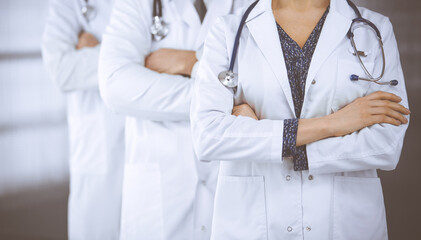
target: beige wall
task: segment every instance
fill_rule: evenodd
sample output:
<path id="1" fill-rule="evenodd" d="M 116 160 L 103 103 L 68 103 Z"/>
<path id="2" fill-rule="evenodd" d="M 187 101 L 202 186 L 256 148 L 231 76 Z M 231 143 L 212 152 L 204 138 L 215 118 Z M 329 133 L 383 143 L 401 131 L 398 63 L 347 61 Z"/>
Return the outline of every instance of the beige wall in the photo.
<path id="1" fill-rule="evenodd" d="M 364 6 L 388 16 L 392 22 L 399 46 L 409 99 L 410 108 L 412 112 L 410 126 L 406 136 L 403 150 L 400 162 L 396 170 L 391 172 L 379 172 L 382 179 L 386 206 L 388 218 L 389 236 L 391 240 L 410 240 L 421 239 L 421 171 L 421 102 L 421 5 L 421 1 L 415 0 L 354 0 L 359 6 Z"/>

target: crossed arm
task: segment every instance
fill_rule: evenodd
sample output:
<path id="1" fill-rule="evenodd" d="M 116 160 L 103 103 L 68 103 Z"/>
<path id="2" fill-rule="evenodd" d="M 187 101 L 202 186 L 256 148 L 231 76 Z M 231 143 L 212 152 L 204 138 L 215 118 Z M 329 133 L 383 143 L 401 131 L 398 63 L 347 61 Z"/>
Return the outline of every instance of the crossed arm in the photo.
<path id="1" fill-rule="evenodd" d="M 409 120 L 404 116 L 410 114 L 410 110 L 399 104 L 403 100 L 398 96 L 389 92 L 378 91 L 356 100 L 340 110 L 327 116 L 309 119 L 299 119 L 296 147 L 301 146 L 323 139 L 331 137 L 339 137 L 344 136 L 376 124 L 387 123 L 396 126 L 403 124 L 407 124 Z M 233 108 L 232 114 L 235 116 L 243 116 L 252 118 L 258 120 L 256 115 L 249 105 L 243 104 Z"/>

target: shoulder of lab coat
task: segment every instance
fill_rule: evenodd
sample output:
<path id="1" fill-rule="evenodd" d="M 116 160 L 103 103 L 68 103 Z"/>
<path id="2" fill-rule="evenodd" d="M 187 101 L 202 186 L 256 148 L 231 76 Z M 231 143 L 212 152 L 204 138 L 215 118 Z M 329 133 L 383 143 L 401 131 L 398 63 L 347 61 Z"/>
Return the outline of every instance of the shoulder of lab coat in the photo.
<path id="1" fill-rule="evenodd" d="M 55 0 L 51 2 L 49 16 L 45 28 L 43 38 L 42 49 L 43 61 L 52 79 L 62 91 L 71 91 L 88 89 L 97 86 L 98 81 L 97 72 L 97 66 L 99 55 L 99 46 L 91 48 L 84 48 L 80 50 L 75 50 L 78 40 L 78 35 L 82 28 L 77 19 L 76 10 L 73 1 Z"/>
<path id="2" fill-rule="evenodd" d="M 231 41 L 227 41 L 227 36 L 234 37 L 235 33 L 235 28 L 230 28 L 239 22 L 238 16 L 227 16 L 218 19 L 206 38 L 202 57 L 199 66 L 196 78 L 191 110 L 191 123 L 195 149 L 199 159 L 203 161 L 246 161 L 277 162 L 281 162 L 283 129 L 283 121 L 267 120 L 257 121 L 247 117 L 236 117 L 232 115 L 233 103 L 233 93 L 222 85 L 217 78 L 219 72 L 224 71 L 228 69 L 230 52 Z"/>
<path id="3" fill-rule="evenodd" d="M 144 66 L 145 58 L 150 52 L 152 42 L 150 32 L 152 1 L 128 0 L 115 2 L 109 25 L 103 38 L 99 64 L 100 91 L 105 104 L 116 112 L 144 119 L 158 121 L 175 121 L 188 120 L 193 82 L 188 78 L 177 75 L 161 74 L 148 69 Z"/>
<path id="4" fill-rule="evenodd" d="M 307 145 L 307 153 L 310 173 L 327 173 L 353 171 L 372 169 L 392 170 L 395 169 L 399 161 L 405 134 L 409 124 L 404 124 L 398 127 L 388 124 L 376 124 L 349 135 L 342 137 L 330 138 L 312 143 Z M 398 48 L 392 25 L 388 18 L 368 10 L 361 8 L 363 16 L 377 25 L 382 35 L 386 60 L 386 67 L 384 76 L 382 81 L 389 81 L 393 79 L 398 79 L 399 83 L 396 87 L 371 84 L 368 94 L 378 91 L 384 91 L 393 93 L 401 97 L 403 106 L 408 107 L 408 102 L 403 73 L 400 61 Z M 381 56 L 379 52 L 376 61 L 375 69 L 381 70 Z"/>

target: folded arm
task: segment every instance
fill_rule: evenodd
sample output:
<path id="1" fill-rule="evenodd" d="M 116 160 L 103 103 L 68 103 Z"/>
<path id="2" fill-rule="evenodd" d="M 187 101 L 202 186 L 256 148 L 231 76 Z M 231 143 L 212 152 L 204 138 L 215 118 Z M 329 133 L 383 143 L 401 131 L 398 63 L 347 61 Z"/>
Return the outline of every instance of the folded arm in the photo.
<path id="1" fill-rule="evenodd" d="M 233 93 L 223 86 L 218 80 L 217 76 L 219 72 L 228 69 L 228 51 L 226 47 L 225 34 L 225 24 L 220 18 L 210 31 L 206 40 L 202 58 L 199 65 L 197 75 L 191 110 L 191 115 L 192 129 L 196 153 L 201 161 L 244 161 L 277 162 L 281 161 L 283 126 L 283 120 L 256 120 L 251 117 L 237 116 L 232 115 L 233 109 Z"/>
<path id="2" fill-rule="evenodd" d="M 283 120 L 264 120 L 258 121 L 252 109 L 247 105 L 233 106 L 233 95 L 215 78 L 219 72 L 226 68 L 227 58 L 228 54 L 225 45 L 223 23 L 219 22 L 211 31 L 207 41 L 212 41 L 212 46 L 206 43 L 203 59 L 199 67 L 199 76 L 195 89 L 192 106 L 192 126 L 196 152 L 201 160 L 240 161 L 259 161 L 263 162 L 280 161 L 282 153 Z M 315 166 L 314 150 L 323 151 L 327 154 L 334 152 L 347 153 L 346 147 L 350 145 L 365 148 L 374 144 L 364 145 L 360 138 L 375 138 L 384 133 L 391 139 L 396 132 L 405 132 L 407 121 L 403 115 L 409 114 L 409 110 L 398 103 L 403 99 L 402 105 L 407 106 L 405 89 L 402 76 L 401 87 L 394 89 L 395 94 L 384 92 L 377 92 L 355 101 L 336 113 L 325 117 L 310 119 L 300 119 L 297 134 L 297 146 L 307 145 L 312 146 L 326 141 L 330 143 L 310 149 L 310 171 L 317 172 L 336 172 L 382 168 L 381 164 L 375 162 L 371 163 L 369 158 L 363 159 L 360 165 L 349 165 L 338 163 L 336 168 Z M 363 133 L 377 127 L 382 128 L 373 135 Z M 353 143 L 342 141 L 342 139 L 352 139 Z M 389 69 L 390 73 L 387 77 L 392 77 L 393 69 Z M 321 153 L 318 157 L 323 160 L 325 155 Z M 358 149 L 352 149 L 352 153 L 359 153 Z M 393 150 L 399 154 L 401 149 L 391 149 Z M 360 136 L 359 140 L 351 136 Z M 335 142 L 330 146 L 331 141 Z M 399 69 L 394 69 L 399 73 Z"/>
<path id="3" fill-rule="evenodd" d="M 152 17 L 149 9 L 153 9 L 148 1 L 138 1 L 129 0 L 125 1 L 116 1 L 109 25 L 103 38 L 99 64 L 100 88 L 104 102 L 111 108 L 117 112 L 127 115 L 155 121 L 178 121 L 189 120 L 189 112 L 193 83 L 188 77 L 158 72 L 145 67 L 145 59 L 149 56 L 152 43 L 150 29 L 150 25 Z"/>
<path id="4" fill-rule="evenodd" d="M 60 1 L 56 0 L 51 3 L 49 16 L 44 31 L 42 47 L 43 61 L 52 79 L 59 87 L 63 91 L 67 91 L 84 90 L 98 86 L 97 68 L 99 53 L 99 46 L 84 47 L 78 50 L 76 47 L 79 41 L 78 36 L 82 29 L 81 25 L 77 22 L 77 18 L 72 1 Z"/>
<path id="5" fill-rule="evenodd" d="M 393 117 L 390 110 L 396 109 L 396 106 L 379 106 L 379 101 L 373 103 L 376 107 L 373 113 L 383 122 L 388 124 L 378 123 L 342 137 L 333 137 L 311 143 L 307 145 L 307 153 L 309 164 L 309 171 L 316 173 L 327 173 L 351 171 L 357 171 L 371 169 L 394 170 L 399 160 L 405 134 L 408 127 L 407 121 L 398 116 Z M 397 44 L 390 21 L 387 18 L 381 29 L 383 36 L 384 47 L 387 65 L 384 77 L 381 81 L 388 81 L 396 79 L 400 82 L 397 86 L 371 84 L 368 94 L 379 91 L 384 91 L 399 96 L 398 103 L 408 109 L 408 102 L 403 73 L 401 66 Z M 396 111 L 408 116 L 409 111 L 401 109 Z M 381 69 L 381 61 L 377 60 L 375 69 Z M 384 115 L 391 117 L 396 119 L 387 119 Z M 392 124 L 393 120 L 397 124 Z"/>

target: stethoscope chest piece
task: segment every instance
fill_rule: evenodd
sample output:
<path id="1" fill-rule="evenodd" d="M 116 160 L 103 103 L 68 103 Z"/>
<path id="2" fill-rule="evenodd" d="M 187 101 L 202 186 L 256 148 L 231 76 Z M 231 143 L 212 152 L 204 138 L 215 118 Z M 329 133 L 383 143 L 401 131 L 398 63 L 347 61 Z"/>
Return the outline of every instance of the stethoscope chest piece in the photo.
<path id="1" fill-rule="evenodd" d="M 169 30 L 166 23 L 163 21 L 162 17 L 158 16 L 154 16 L 153 21 L 153 23 L 151 27 L 151 31 L 153 38 L 155 41 L 159 41 L 166 37 L 169 31 Z"/>
<path id="2" fill-rule="evenodd" d="M 88 22 L 93 19 L 95 18 L 96 13 L 95 8 L 86 1 L 85 0 L 85 4 L 81 6 L 81 12 L 84 17 Z"/>
<path id="3" fill-rule="evenodd" d="M 226 87 L 230 88 L 234 88 L 237 87 L 238 83 L 238 75 L 232 71 L 222 71 L 218 76 L 219 81 Z"/>

